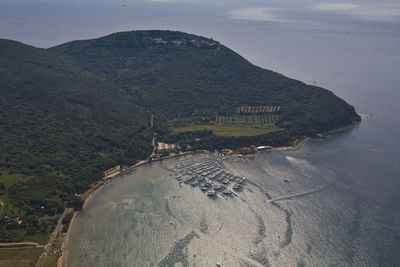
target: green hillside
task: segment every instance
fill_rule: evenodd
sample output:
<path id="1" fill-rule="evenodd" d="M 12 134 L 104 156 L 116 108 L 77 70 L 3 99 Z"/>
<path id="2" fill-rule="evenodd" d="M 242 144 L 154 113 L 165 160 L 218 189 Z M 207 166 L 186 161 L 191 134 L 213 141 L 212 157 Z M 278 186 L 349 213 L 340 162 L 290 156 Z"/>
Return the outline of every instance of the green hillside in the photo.
<path id="1" fill-rule="evenodd" d="M 0 197 L 3 202 L 12 204 L 13 209 L 2 215 L 7 216 L 20 216 L 24 219 L 22 224 L 15 227 L 14 232 L 4 220 L 0 221 L 0 241 L 22 240 L 26 238 L 25 234 L 39 231 L 50 232 L 52 223 L 38 225 L 31 219 L 46 216 L 52 216 L 56 213 L 62 212 L 65 205 L 73 200 L 73 194 L 82 192 L 88 188 L 90 183 L 100 178 L 103 170 L 122 163 L 130 165 L 147 156 L 152 151 L 151 144 L 152 133 L 149 128 L 149 114 L 143 108 L 131 102 L 118 90 L 100 77 L 91 74 L 68 59 L 54 55 L 45 50 L 6 40 L 0 40 L 0 168 L 4 170 L 0 178 L 1 185 L 9 172 L 21 174 L 26 177 L 6 188 L 7 193 Z"/>
<path id="2" fill-rule="evenodd" d="M 49 49 L 40 49 L 9 40 L 0 40 L 0 169 L 4 175 L 0 177 L 1 199 L 13 207 L 13 211 L 6 209 L 8 215 L 26 217 L 23 223 L 10 230 L 4 220 L 0 226 L 0 241 L 32 239 L 38 231 L 48 233 L 51 229 L 51 216 L 61 212 L 67 203 L 73 205 L 76 201 L 73 195 L 87 190 L 90 184 L 100 178 L 103 171 L 118 164 L 131 165 L 151 154 L 153 130 L 150 126 L 150 118 L 153 113 L 158 140 L 190 145 L 195 149 L 236 148 L 240 146 L 259 145 L 287 145 L 297 139 L 348 125 L 360 119 L 351 106 L 328 90 L 308 85 L 253 65 L 231 50 L 214 40 L 179 32 L 163 31 L 134 31 L 113 34 L 97 39 L 71 42 Z M 2 179 L 18 173 L 19 180 L 15 183 L 5 183 L 1 188 Z M 48 224 L 37 224 L 37 220 L 46 216 Z M 182 126 L 191 127 L 190 133 L 182 130 Z M 220 133 L 209 131 L 215 128 L 222 129 Z M 235 127 L 245 127 L 243 131 L 237 131 Z M 239 107 L 252 107 L 242 111 Z"/>
<path id="3" fill-rule="evenodd" d="M 352 107 L 336 96 L 330 91 L 303 83 L 253 65 L 231 50 L 215 41 L 192 35 L 179 32 L 159 31 L 133 31 L 113 34 L 102 38 L 85 41 L 77 41 L 64 44 L 50 50 L 62 55 L 67 55 L 87 70 L 106 78 L 116 84 L 128 94 L 138 97 L 141 103 L 154 112 L 160 123 L 167 119 L 191 116 L 196 110 L 200 110 L 206 115 L 212 115 L 217 112 L 224 115 L 232 114 L 237 105 L 279 105 L 281 109 L 281 126 L 290 124 L 291 128 L 308 135 L 344 126 L 359 118 Z M 216 45 L 193 45 L 193 41 L 198 42 L 215 42 Z M 160 39 L 165 42 L 160 43 L 154 40 Z"/>

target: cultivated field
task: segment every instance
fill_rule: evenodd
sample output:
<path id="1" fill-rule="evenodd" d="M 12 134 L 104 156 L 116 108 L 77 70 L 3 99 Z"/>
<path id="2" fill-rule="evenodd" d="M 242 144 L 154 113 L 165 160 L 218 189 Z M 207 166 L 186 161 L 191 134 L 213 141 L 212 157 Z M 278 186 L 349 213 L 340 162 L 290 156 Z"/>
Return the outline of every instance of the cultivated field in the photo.
<path id="1" fill-rule="evenodd" d="M 1 249 L 0 250 L 0 267 L 8 267 L 12 266 L 15 267 L 19 267 L 34 266 L 36 263 L 44 248 L 3 248 Z"/>
<path id="2" fill-rule="evenodd" d="M 259 115 L 245 115 L 223 116 L 216 116 L 216 124 L 219 125 L 231 125 L 241 127 L 267 128 L 269 128 L 274 127 L 275 123 L 279 119 L 278 115 L 272 114 L 261 114 Z"/>
<path id="3" fill-rule="evenodd" d="M 243 127 L 232 126 L 226 125 L 191 125 L 193 126 L 188 126 L 176 128 L 172 128 L 175 133 L 195 131 L 209 130 L 213 131 L 215 135 L 220 136 L 252 136 L 264 134 L 272 132 L 280 131 L 281 129 L 277 127 L 265 128 Z"/>
<path id="4" fill-rule="evenodd" d="M 170 120 L 167 121 L 167 125 L 170 127 L 180 127 L 192 125 L 197 125 L 202 123 L 203 121 L 202 117 L 190 117 L 186 118 L 178 118 Z"/>
<path id="5" fill-rule="evenodd" d="M 255 114 L 253 115 L 242 115 L 222 116 L 216 115 L 215 120 L 207 123 L 205 123 L 199 117 L 189 118 L 181 118 L 168 121 L 168 126 L 172 128 L 173 132 L 177 133 L 194 131 L 209 130 L 213 131 L 216 136 L 253 136 L 282 130 L 274 124 L 279 120 L 279 115 L 273 114 Z"/>

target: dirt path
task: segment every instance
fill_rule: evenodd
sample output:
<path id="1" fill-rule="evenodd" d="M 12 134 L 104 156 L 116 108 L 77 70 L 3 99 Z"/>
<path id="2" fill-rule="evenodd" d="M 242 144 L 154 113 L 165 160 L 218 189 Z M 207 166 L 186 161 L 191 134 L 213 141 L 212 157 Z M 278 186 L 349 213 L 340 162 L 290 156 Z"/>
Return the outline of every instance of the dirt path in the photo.
<path id="1" fill-rule="evenodd" d="M 41 247 L 45 247 L 42 245 L 37 244 L 39 243 L 33 242 L 14 242 L 10 243 L 0 243 L 0 248 L 9 248 L 16 247 L 18 248 L 22 246 L 30 246 Z"/>
<path id="2" fill-rule="evenodd" d="M 0 204 L 1 208 L 0 211 L 0 215 L 2 215 L 4 211 L 5 207 L 5 206 L 4 202 L 0 199 Z"/>

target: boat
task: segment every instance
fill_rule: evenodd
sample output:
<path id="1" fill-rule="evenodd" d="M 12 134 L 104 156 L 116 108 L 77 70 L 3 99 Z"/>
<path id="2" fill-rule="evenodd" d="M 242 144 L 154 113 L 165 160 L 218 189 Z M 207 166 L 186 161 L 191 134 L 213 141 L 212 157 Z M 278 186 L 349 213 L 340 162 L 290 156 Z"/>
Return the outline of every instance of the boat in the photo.
<path id="1" fill-rule="evenodd" d="M 188 177 L 184 179 L 184 183 L 187 183 L 194 179 L 196 177 Z"/>
<path id="2" fill-rule="evenodd" d="M 216 185 L 214 185 L 213 188 L 215 190 L 219 190 L 223 188 L 223 186 L 218 184 Z"/>
<path id="3" fill-rule="evenodd" d="M 233 185 L 233 189 L 236 190 L 238 190 L 240 188 L 240 184 L 236 183 Z"/>
<path id="4" fill-rule="evenodd" d="M 226 191 L 225 189 L 222 193 L 226 195 L 230 195 L 232 192 L 231 191 L 226 189 Z"/>
<path id="5" fill-rule="evenodd" d="M 214 190 L 210 190 L 207 192 L 207 196 L 214 196 L 215 195 L 215 191 Z"/>

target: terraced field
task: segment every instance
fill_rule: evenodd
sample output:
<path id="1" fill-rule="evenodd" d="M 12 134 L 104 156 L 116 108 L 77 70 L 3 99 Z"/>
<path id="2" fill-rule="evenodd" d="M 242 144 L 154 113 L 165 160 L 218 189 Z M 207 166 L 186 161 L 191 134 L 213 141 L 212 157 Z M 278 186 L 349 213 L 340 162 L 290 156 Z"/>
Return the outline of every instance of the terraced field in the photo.
<path id="1" fill-rule="evenodd" d="M 261 114 L 257 115 L 245 115 L 223 116 L 216 116 L 216 124 L 219 125 L 229 125 L 241 127 L 267 128 L 269 128 L 274 127 L 279 118 L 279 116 L 275 114 Z"/>
<path id="2" fill-rule="evenodd" d="M 189 117 L 187 118 L 177 118 L 170 120 L 167 121 L 167 125 L 170 127 L 180 127 L 193 125 L 197 125 L 203 123 L 203 117 Z"/>

